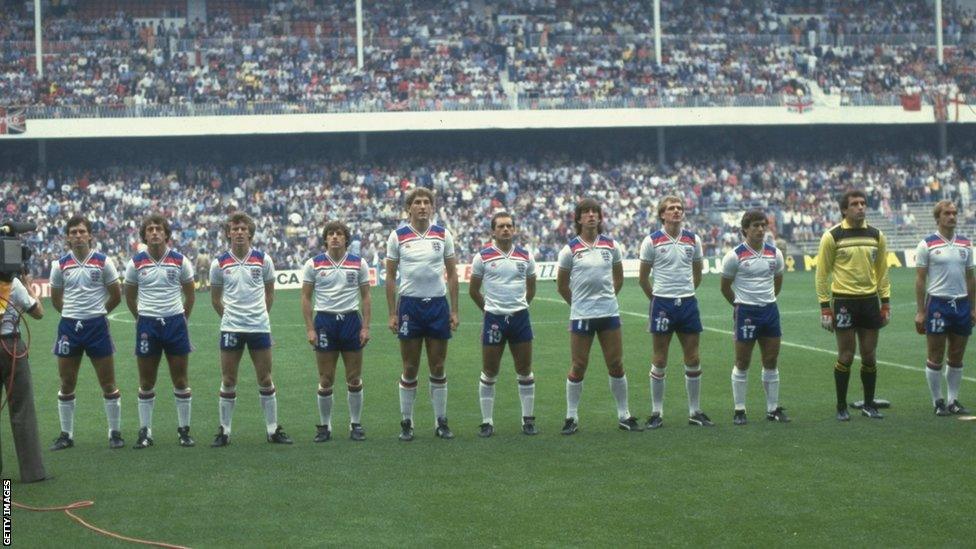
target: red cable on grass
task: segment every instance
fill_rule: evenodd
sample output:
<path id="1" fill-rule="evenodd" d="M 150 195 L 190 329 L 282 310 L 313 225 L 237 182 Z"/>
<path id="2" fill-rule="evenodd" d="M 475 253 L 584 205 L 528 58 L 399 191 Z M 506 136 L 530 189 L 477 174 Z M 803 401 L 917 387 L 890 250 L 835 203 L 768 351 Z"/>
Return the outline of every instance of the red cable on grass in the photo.
<path id="1" fill-rule="evenodd" d="M 10 501 L 14 507 L 35 512 L 46 512 L 63 511 L 66 515 L 79 524 L 95 532 L 111 538 L 138 544 L 171 549 L 189 549 L 184 546 L 176 545 L 129 537 L 100 528 L 87 522 L 72 511 L 93 506 L 94 500 L 81 500 L 65 506 L 49 507 L 34 507 Z M 0 339 L 0 347 L 11 356 L 11 368 L 10 377 L 6 381 L 7 397 L 0 405 L 0 412 L 9 401 L 13 385 L 17 359 L 27 356 L 31 338 L 29 324 L 25 319 L 22 323 L 27 336 L 25 343 L 25 351 L 21 354 L 16 353 L 16 341 L 12 349 L 8 348 L 6 340 Z M 12 304 L 0 295 L 0 312 Z M 17 325 L 23 320 L 23 311 L 18 310 Z M 15 323 L 14 333 L 17 327 Z"/>
<path id="2" fill-rule="evenodd" d="M 13 501 L 12 506 L 25 510 L 37 512 L 47 512 L 62 511 L 74 521 L 91 530 L 108 537 L 133 543 L 170 549 L 189 549 L 183 546 L 129 537 L 100 528 L 87 522 L 71 511 L 93 506 L 94 500 L 82 500 L 64 506 L 50 507 L 34 507 L 21 504 Z"/>

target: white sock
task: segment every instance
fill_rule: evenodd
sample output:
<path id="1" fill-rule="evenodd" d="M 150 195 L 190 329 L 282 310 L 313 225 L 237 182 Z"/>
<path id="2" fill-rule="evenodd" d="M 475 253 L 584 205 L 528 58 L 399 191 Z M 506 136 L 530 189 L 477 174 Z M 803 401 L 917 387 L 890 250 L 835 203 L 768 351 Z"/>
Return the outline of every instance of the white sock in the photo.
<path id="1" fill-rule="evenodd" d="M 734 410 L 745 410 L 746 406 L 748 383 L 748 370 L 744 370 L 733 366 L 731 377 L 734 406 Z"/>
<path id="2" fill-rule="evenodd" d="M 665 389 L 665 380 L 666 368 L 662 367 L 652 366 L 650 372 L 650 377 L 652 404 L 652 414 L 663 415 L 663 409 Z"/>
<path id="3" fill-rule="evenodd" d="M 435 417 L 435 425 L 437 418 L 446 418 L 447 400 L 447 384 L 446 377 L 436 378 L 432 376 L 429 378 L 430 382 L 429 389 Z"/>
<path id="4" fill-rule="evenodd" d="M 229 436 L 232 428 L 232 422 L 236 400 L 236 386 L 226 386 L 222 384 L 220 388 L 219 403 L 219 417 L 220 425 L 223 429 L 224 434 Z"/>
<path id="5" fill-rule="evenodd" d="M 265 417 L 267 434 L 271 435 L 275 433 L 278 427 L 277 414 L 277 405 L 276 390 L 273 384 L 265 387 L 259 387 L 259 393 L 261 406 Z"/>
<path id="6" fill-rule="evenodd" d="M 780 384 L 778 368 L 768 369 L 762 369 L 762 381 L 766 395 L 767 412 L 774 412 L 779 406 L 779 384 Z"/>
<path id="7" fill-rule="evenodd" d="M 618 419 L 626 419 L 630 417 L 628 398 L 628 382 L 625 374 L 619 377 L 609 376 L 609 384 L 611 392 L 615 400 L 617 409 Z"/>
<path id="8" fill-rule="evenodd" d="M 113 394 L 105 397 L 104 400 L 104 405 L 108 426 L 109 432 L 114 431 L 121 431 L 121 402 L 120 393 L 117 389 Z"/>
<path id="9" fill-rule="evenodd" d="M 493 410 L 495 395 L 495 383 L 497 378 L 488 376 L 482 371 L 479 383 L 479 389 L 480 407 L 483 419 L 483 423 L 493 424 Z"/>
<path id="10" fill-rule="evenodd" d="M 75 394 L 64 395 L 59 390 L 58 397 L 58 410 L 61 429 L 62 432 L 68 433 L 69 437 L 73 439 L 73 429 L 75 406 Z"/>
<path id="11" fill-rule="evenodd" d="M 925 374 L 926 380 L 932 397 L 933 405 L 934 405 L 936 401 L 942 398 L 942 388 L 943 366 L 942 364 L 934 364 L 926 361 Z"/>
<path id="12" fill-rule="evenodd" d="M 959 364 L 958 366 L 947 365 L 948 367 L 946 372 L 947 390 L 947 401 L 950 403 L 958 399 L 959 392 L 963 374 L 963 365 Z"/>
<path id="13" fill-rule="evenodd" d="M 144 392 L 140 390 L 138 394 L 137 407 L 140 428 L 147 428 L 150 436 L 151 436 L 151 432 L 155 398 L 155 393 L 151 390 L 148 392 Z"/>
<path id="14" fill-rule="evenodd" d="M 700 410 L 700 385 L 701 369 L 700 364 L 692 366 L 685 365 L 685 375 L 686 389 L 688 398 L 689 416 Z"/>
<path id="15" fill-rule="evenodd" d="M 401 376 L 401 380 L 399 384 L 399 395 L 401 414 L 403 420 L 413 420 L 414 403 L 415 403 L 417 388 L 417 383 L 416 379 L 406 379 Z"/>
<path id="16" fill-rule="evenodd" d="M 567 378 L 566 387 L 567 413 L 567 418 L 571 418 L 578 421 L 578 409 L 581 397 L 583 386 L 583 380 L 574 381 Z"/>
<path id="17" fill-rule="evenodd" d="M 522 413 L 522 417 L 534 417 L 534 404 L 535 392 L 534 375 L 531 373 L 526 376 L 518 375 L 518 389 Z"/>
<path id="18" fill-rule="evenodd" d="M 332 416 L 333 398 L 333 392 L 331 388 L 327 389 L 323 388 L 320 384 L 317 394 L 317 398 L 320 420 L 320 424 L 328 427 L 331 432 L 332 424 L 331 420 Z"/>
<path id="19" fill-rule="evenodd" d="M 360 424 L 363 404 L 363 386 L 361 383 L 357 386 L 353 387 L 347 387 L 347 401 L 349 409 L 350 419 L 350 423 Z"/>
<path id="20" fill-rule="evenodd" d="M 178 422 L 178 427 L 182 428 L 190 426 L 191 414 L 192 393 L 189 387 L 188 387 L 181 391 L 176 389 L 174 393 Z"/>

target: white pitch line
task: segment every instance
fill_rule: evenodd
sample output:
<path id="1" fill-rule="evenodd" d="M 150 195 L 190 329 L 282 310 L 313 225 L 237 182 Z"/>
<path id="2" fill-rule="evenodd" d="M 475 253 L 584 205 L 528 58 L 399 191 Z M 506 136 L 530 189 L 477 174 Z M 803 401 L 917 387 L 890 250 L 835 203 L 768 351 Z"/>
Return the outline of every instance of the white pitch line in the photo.
<path id="1" fill-rule="evenodd" d="M 812 346 L 785 341 L 781 339 L 781 345 L 810 351 L 814 351 L 832 355 L 836 355 L 836 350 L 830 350 Z M 924 368 L 897 363 L 889 361 L 877 360 L 877 363 L 902 369 L 919 372 L 924 372 Z M 734 335 L 731 331 L 705 326 L 703 326 L 704 330 L 727 335 Z M 620 314 L 646 319 L 648 314 L 621 310 Z M 540 297 L 536 297 L 535 299 L 549 302 L 565 304 L 565 301 L 552 298 Z M 976 382 L 976 378 L 968 377 L 961 378 L 971 382 Z"/>

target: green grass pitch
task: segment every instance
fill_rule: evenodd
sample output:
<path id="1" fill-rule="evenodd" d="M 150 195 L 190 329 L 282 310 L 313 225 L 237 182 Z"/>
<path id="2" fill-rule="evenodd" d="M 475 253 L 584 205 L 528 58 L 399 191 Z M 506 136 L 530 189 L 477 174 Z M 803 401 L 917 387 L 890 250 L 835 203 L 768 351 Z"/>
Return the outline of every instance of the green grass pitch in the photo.
<path id="1" fill-rule="evenodd" d="M 327 444 L 313 444 L 317 374 L 304 334 L 297 291 L 279 291 L 272 316 L 280 422 L 297 443 L 289 448 L 267 444 L 250 362 L 242 364 L 232 444 L 220 450 L 207 447 L 217 427 L 217 319 L 203 293 L 190 322 L 197 350 L 191 357 L 194 449 L 176 446 L 175 412 L 165 372 L 160 375 L 154 424 L 155 448 L 108 450 L 101 397 L 92 369 L 85 362 L 78 386 L 75 449 L 43 455 L 54 481 L 13 487 L 13 499 L 29 505 L 59 505 L 92 498 L 97 504 L 78 513 L 91 523 L 132 536 L 192 546 L 314 546 L 323 545 L 630 546 L 656 544 L 696 546 L 966 546 L 976 538 L 973 518 L 975 424 L 933 415 L 923 374 L 924 339 L 913 332 L 913 271 L 893 270 L 893 322 L 881 334 L 878 396 L 894 402 L 885 420 L 873 421 L 856 414 L 848 425 L 834 420 L 833 336 L 820 329 L 811 273 L 788 273 L 780 301 L 785 338 L 781 356 L 781 400 L 794 421 L 788 425 L 765 422 L 758 364 L 754 359 L 749 392 L 750 425 L 732 426 L 730 308 L 719 295 L 717 275 L 708 275 L 698 293 L 706 332 L 702 335 L 703 408 L 718 425 L 710 430 L 686 425 L 686 398 L 677 344 L 672 351 L 665 405 L 665 428 L 655 432 L 618 432 L 603 359 L 595 347 L 581 405 L 581 432 L 573 438 L 558 435 L 565 412 L 565 376 L 568 366 L 567 306 L 558 299 L 553 282 L 541 282 L 533 308 L 539 437 L 521 436 L 515 375 L 507 358 L 497 386 L 495 438 L 477 438 L 480 316 L 462 288 L 462 324 L 448 348 L 449 415 L 456 440 L 434 439 L 432 414 L 424 376 L 416 407 L 417 439 L 411 443 L 398 442 L 398 345 L 385 326 L 386 308 L 381 288 L 374 290 L 373 338 L 364 357 L 366 443 L 353 443 L 346 438 L 345 388 L 337 386 L 334 423 L 338 437 Z M 645 332 L 647 302 L 632 278 L 620 293 L 631 411 L 642 418 L 649 414 L 649 335 Z M 56 366 L 49 350 L 58 318 L 50 308 L 44 321 L 32 322 L 34 381 L 44 448 L 58 434 Z M 13 541 L 21 546 L 121 546 L 80 527 L 61 514 L 13 511 Z M 113 316 L 118 378 L 123 394 L 123 432 L 128 446 L 135 442 L 137 377 L 132 352 L 134 326 L 122 306 Z M 8 420 L 2 427 L 5 476 L 17 478 Z M 960 400 L 976 406 L 976 372 L 967 370 Z M 851 399 L 860 399 L 860 381 L 853 375 Z"/>

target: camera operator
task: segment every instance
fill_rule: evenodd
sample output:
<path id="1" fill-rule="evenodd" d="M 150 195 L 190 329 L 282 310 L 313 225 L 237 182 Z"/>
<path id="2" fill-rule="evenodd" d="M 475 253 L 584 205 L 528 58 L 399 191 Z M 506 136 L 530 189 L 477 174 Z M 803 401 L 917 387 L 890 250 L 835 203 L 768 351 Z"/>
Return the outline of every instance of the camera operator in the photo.
<path id="1" fill-rule="evenodd" d="M 21 311 L 38 320 L 43 317 L 43 307 L 31 287 L 29 275 L 25 277 L 25 283 L 8 273 L 0 273 L 0 307 L 3 311 L 0 321 L 0 379 L 6 399 L 19 466 L 21 482 L 28 483 L 41 481 L 47 478 L 42 459 L 32 385 L 32 379 L 26 346 L 20 335 L 20 318 Z"/>

